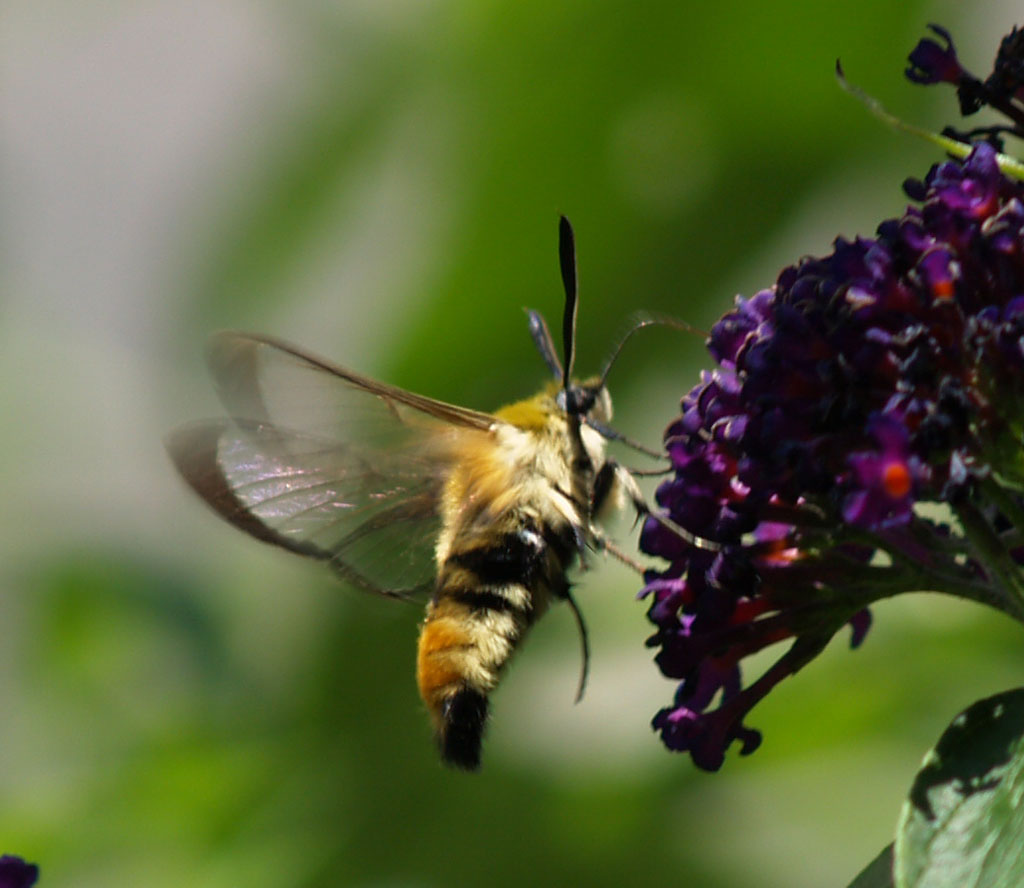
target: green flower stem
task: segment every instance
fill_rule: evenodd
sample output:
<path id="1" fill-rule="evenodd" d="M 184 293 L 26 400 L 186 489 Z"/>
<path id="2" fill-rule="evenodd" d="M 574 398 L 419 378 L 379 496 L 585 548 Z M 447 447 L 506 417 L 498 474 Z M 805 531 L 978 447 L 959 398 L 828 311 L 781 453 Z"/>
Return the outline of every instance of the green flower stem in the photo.
<path id="1" fill-rule="evenodd" d="M 963 580 L 948 574 L 922 567 L 909 567 L 904 569 L 906 580 L 904 591 L 915 590 L 941 593 L 993 607 L 1018 619 L 1022 618 L 1016 610 L 1007 610 L 1005 596 L 994 590 L 990 584 Z"/>
<path id="2" fill-rule="evenodd" d="M 1008 494 L 995 478 L 990 477 L 980 484 L 982 494 L 992 503 L 1013 526 L 1018 535 L 1024 534 L 1024 511 L 1014 497 Z"/>
<path id="3" fill-rule="evenodd" d="M 887 567 L 850 564 L 849 575 L 850 585 L 856 589 L 854 600 L 859 602 L 858 609 L 880 600 L 913 591 L 942 593 L 988 605 L 1005 611 L 1002 596 L 995 594 L 989 585 L 961 579 L 939 570 L 935 570 L 908 560 L 904 563 Z M 844 596 L 849 597 L 849 588 L 843 588 Z"/>
<path id="4" fill-rule="evenodd" d="M 1024 622 L 1024 574 L 1009 555 L 1000 539 L 983 515 L 973 503 L 967 501 L 954 505 L 954 510 L 961 523 L 979 561 L 989 576 L 990 580 L 1003 594 L 993 599 L 991 603 L 1018 620 Z"/>
<path id="5" fill-rule="evenodd" d="M 861 89 L 847 81 L 841 67 L 837 61 L 836 74 L 841 87 L 864 105 L 875 117 L 894 128 L 911 134 L 937 145 L 952 156 L 963 159 L 969 155 L 973 147 L 971 143 L 962 142 L 941 134 L 935 133 L 902 120 L 890 112 L 876 99 L 866 93 Z M 1014 157 L 999 153 L 996 157 L 996 161 L 1002 174 L 1024 182 L 1024 163 Z"/>
<path id="6" fill-rule="evenodd" d="M 1008 555 L 1006 541 L 996 536 L 978 512 L 976 516 L 992 549 L 992 558 L 984 562 L 993 580 L 980 580 L 971 568 L 957 561 L 957 555 L 979 560 L 979 542 L 959 535 L 938 535 L 928 521 L 916 517 L 903 531 L 909 536 L 904 544 L 912 542 L 914 547 L 901 548 L 899 536 L 846 529 L 841 541 L 868 547 L 887 554 L 892 560 L 891 565 L 867 564 L 842 553 L 834 536 L 827 544 L 819 542 L 817 548 L 823 574 L 827 563 L 830 579 L 825 581 L 831 595 L 857 604 L 854 610 L 902 593 L 915 591 L 940 593 L 986 605 L 1024 621 L 1024 575 Z"/>
<path id="7" fill-rule="evenodd" d="M 915 516 L 907 526 L 892 530 L 872 532 L 867 530 L 847 531 L 843 539 L 886 553 L 895 563 L 910 569 L 926 570 L 932 576 L 959 578 L 970 581 L 971 575 L 969 570 L 956 561 L 956 556 L 969 556 L 974 553 L 967 540 L 960 536 L 939 534 L 932 523 Z"/>

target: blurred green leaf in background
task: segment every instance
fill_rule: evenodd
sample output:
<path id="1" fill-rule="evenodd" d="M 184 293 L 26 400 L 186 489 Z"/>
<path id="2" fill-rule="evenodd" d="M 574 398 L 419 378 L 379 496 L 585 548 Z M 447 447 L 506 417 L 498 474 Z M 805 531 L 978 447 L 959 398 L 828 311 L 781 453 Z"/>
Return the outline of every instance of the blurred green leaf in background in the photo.
<path id="1" fill-rule="evenodd" d="M 985 60 L 1012 23 L 1006 5 L 941 3 L 779 4 L 452 2 L 69 2 L 13 0 L 0 33 L 0 356 L 4 503 L 0 519 L 0 704 L 0 849 L 40 863 L 43 886 L 385 886 L 674 883 L 708 887 L 845 885 L 890 838 L 908 775 L 956 710 L 1016 680 L 1017 630 L 968 605 L 917 598 L 888 606 L 856 659 L 839 645 L 758 709 L 766 741 L 758 755 L 708 776 L 663 750 L 648 722 L 670 692 L 642 643 L 648 631 L 636 578 L 612 563 L 581 577 L 578 598 L 590 621 L 594 662 L 587 699 L 572 706 L 579 656 L 570 614 L 560 608 L 538 626 L 497 695 L 483 773 L 467 777 L 439 766 L 412 677 L 418 610 L 354 593 L 313 567 L 253 543 L 215 520 L 180 485 L 162 451 L 161 436 L 179 423 L 219 412 L 201 363 L 204 339 L 220 326 L 269 332 L 400 386 L 483 410 L 530 393 L 546 376 L 528 338 L 523 306 L 559 316 L 556 220 L 564 212 L 576 226 L 581 282 L 578 370 L 597 369 L 632 311 L 659 310 L 703 327 L 802 254 L 825 252 L 835 235 L 865 233 L 903 208 L 902 179 L 925 174 L 935 151 L 883 128 L 835 85 L 834 62 L 901 116 L 926 126 L 943 117 L 940 100 L 903 82 L 904 58 L 930 20 L 954 29 L 961 55 Z M 699 339 L 659 329 L 625 352 L 610 381 L 621 430 L 654 445 L 705 360 Z"/>

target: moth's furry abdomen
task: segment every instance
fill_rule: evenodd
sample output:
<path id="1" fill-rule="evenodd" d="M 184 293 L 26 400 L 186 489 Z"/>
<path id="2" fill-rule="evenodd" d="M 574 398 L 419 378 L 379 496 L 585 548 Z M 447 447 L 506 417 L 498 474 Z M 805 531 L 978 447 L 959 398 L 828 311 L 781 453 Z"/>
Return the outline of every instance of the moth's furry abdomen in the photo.
<path id="1" fill-rule="evenodd" d="M 479 764 L 480 748 L 487 718 L 489 694 L 499 682 L 501 673 L 530 628 L 552 599 L 565 593 L 565 571 L 572 550 L 562 541 L 550 546 L 544 532 L 522 514 L 510 512 L 503 523 L 518 525 L 514 529 L 456 539 L 439 573 L 438 585 L 420 634 L 418 654 L 418 679 L 421 695 L 431 715 L 442 756 L 448 764 L 473 771 Z"/>

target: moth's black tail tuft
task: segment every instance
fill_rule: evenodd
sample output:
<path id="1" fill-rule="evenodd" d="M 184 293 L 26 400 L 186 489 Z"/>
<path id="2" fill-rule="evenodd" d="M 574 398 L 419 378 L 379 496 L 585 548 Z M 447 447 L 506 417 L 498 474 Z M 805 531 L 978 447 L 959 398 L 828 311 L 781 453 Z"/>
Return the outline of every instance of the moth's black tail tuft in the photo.
<path id="1" fill-rule="evenodd" d="M 480 768 L 482 738 L 488 714 L 488 702 L 485 694 L 470 688 L 463 688 L 446 700 L 442 707 L 443 726 L 438 738 L 442 758 L 448 764 L 465 770 L 474 771 Z"/>

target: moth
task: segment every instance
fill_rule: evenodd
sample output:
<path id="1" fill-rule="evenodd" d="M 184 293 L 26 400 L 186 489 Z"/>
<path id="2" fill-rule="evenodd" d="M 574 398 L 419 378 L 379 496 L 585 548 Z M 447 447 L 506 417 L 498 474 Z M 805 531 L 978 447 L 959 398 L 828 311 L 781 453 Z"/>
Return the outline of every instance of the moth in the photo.
<path id="1" fill-rule="evenodd" d="M 583 644 L 582 691 L 588 659 L 585 628 L 566 573 L 591 550 L 605 549 L 632 563 L 606 539 L 596 523 L 607 511 L 632 501 L 640 512 L 647 511 L 633 476 L 604 454 L 607 439 L 626 439 L 609 429 L 612 409 L 603 374 L 580 382 L 573 381 L 577 292 L 574 235 L 564 216 L 559 227 L 560 265 L 566 295 L 562 329 L 563 360 L 559 362 L 549 329 L 539 313 L 529 312 L 530 333 L 554 379 L 537 394 L 489 413 L 445 403 L 374 380 L 271 337 L 228 332 L 214 336 L 208 352 L 209 367 L 227 417 L 183 427 L 167 439 L 169 454 L 186 483 L 222 518 L 261 541 L 329 564 L 349 585 L 389 597 L 428 599 L 418 641 L 417 681 L 445 763 L 468 770 L 478 769 L 490 695 L 530 628 L 553 603 L 566 601 L 576 618 Z"/>

